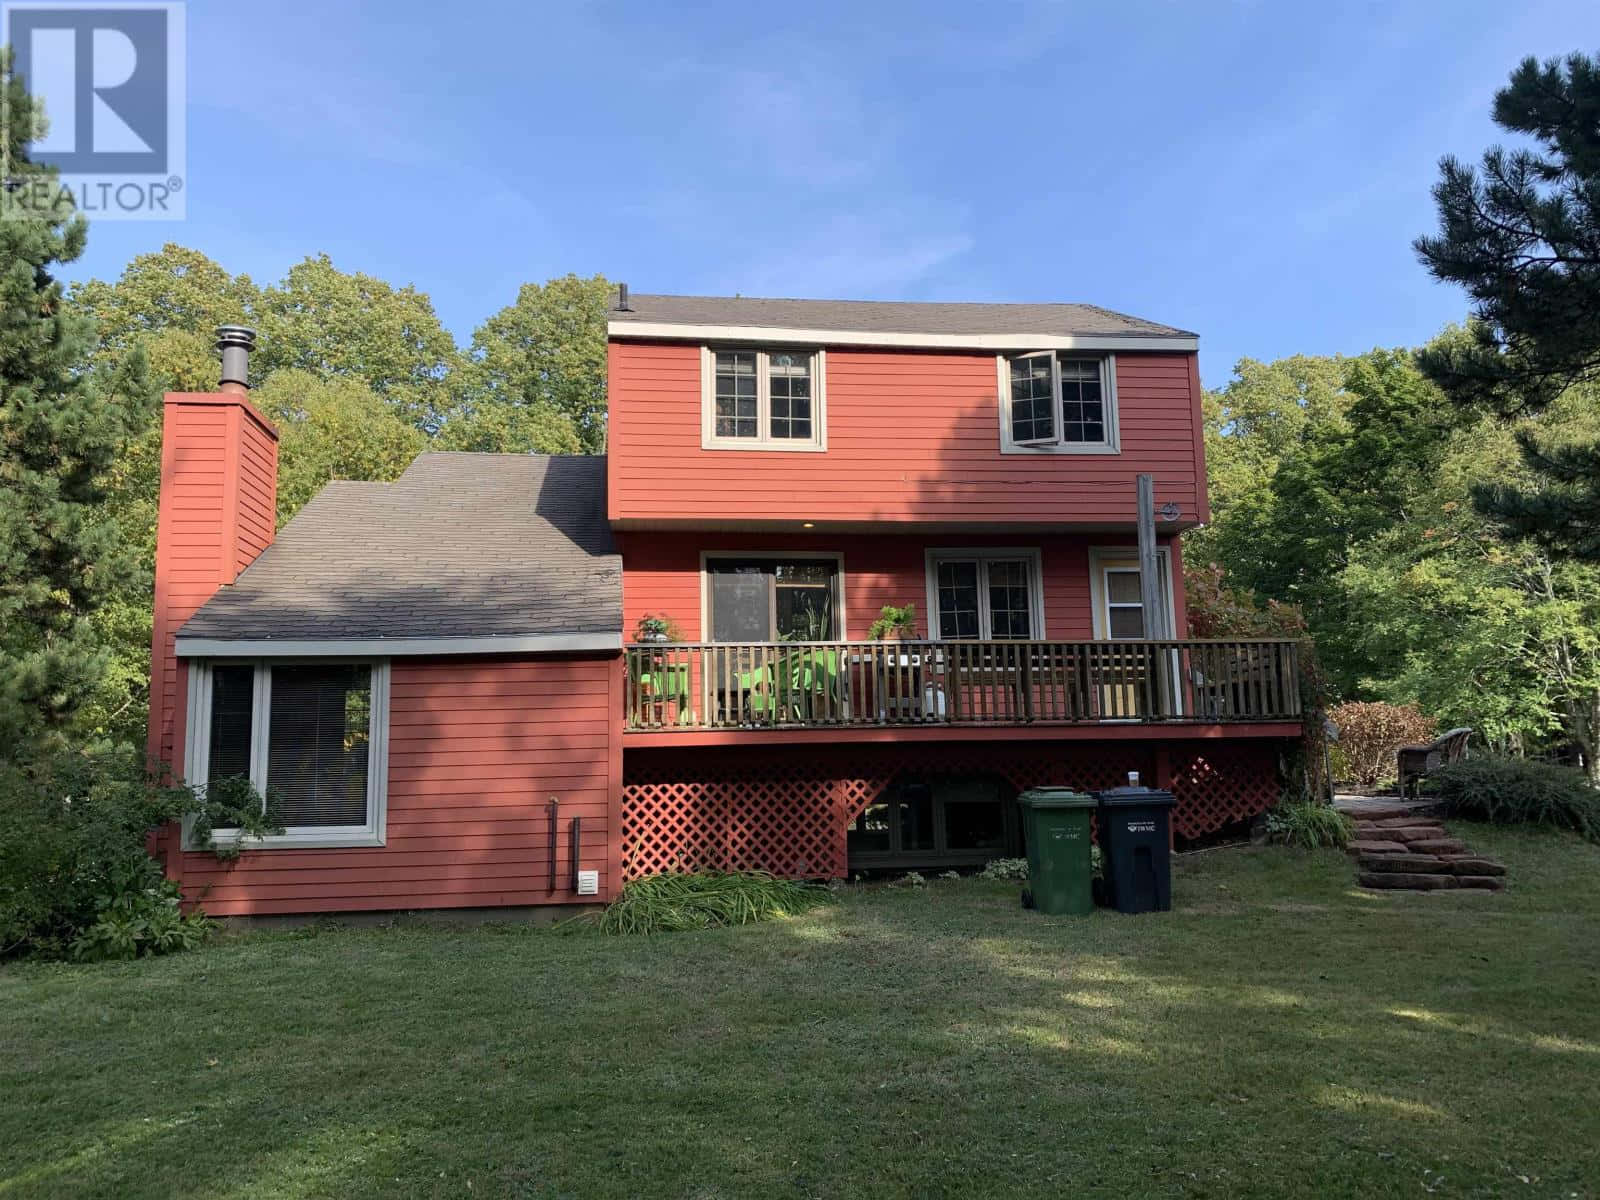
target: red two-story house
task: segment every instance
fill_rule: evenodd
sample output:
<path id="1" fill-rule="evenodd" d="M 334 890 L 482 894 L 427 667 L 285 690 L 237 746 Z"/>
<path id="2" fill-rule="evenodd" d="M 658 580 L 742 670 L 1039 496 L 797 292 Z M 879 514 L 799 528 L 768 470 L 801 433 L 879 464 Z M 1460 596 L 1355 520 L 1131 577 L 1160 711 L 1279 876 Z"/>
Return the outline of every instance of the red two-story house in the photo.
<path id="1" fill-rule="evenodd" d="M 611 898 L 628 878 L 668 869 L 733 868 L 824 878 L 864 869 L 961 867 L 1022 850 L 1014 796 L 1037 782 L 1101 788 L 1140 777 L 1177 793 L 1176 834 L 1195 839 L 1252 816 L 1277 801 L 1281 758 L 1301 729 L 1296 646 L 1290 642 L 1185 640 L 1179 533 L 1207 519 L 1196 336 L 1085 305 L 927 304 L 626 295 L 609 312 L 609 451 L 605 459 L 426 453 L 395 483 L 332 483 L 273 539 L 276 434 L 252 407 L 237 365 L 216 394 L 167 396 L 158 559 L 150 751 L 191 782 L 247 774 L 271 798 L 284 832 L 253 843 L 230 865 L 168 830 L 160 849 L 188 895 L 218 914 L 540 905 Z M 1157 579 L 1143 579 L 1136 539 L 1138 476 L 1153 476 Z"/>

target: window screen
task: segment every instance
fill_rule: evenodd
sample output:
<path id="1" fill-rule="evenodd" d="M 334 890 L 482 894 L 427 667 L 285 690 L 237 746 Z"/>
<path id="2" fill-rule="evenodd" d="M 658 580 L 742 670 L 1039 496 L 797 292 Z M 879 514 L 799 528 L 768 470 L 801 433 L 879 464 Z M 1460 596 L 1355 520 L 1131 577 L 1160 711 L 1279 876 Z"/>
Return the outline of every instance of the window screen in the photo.
<path id="1" fill-rule="evenodd" d="M 1141 639 L 1146 636 L 1140 577 L 1138 569 L 1112 569 L 1105 572 L 1108 636 L 1113 639 Z"/>
<path id="2" fill-rule="evenodd" d="M 988 597 L 991 631 L 990 636 L 995 639 L 1028 639 L 1031 635 L 1028 563 L 1021 561 L 991 561 L 986 564 L 988 580 Z"/>
<path id="3" fill-rule="evenodd" d="M 754 438 L 759 437 L 757 359 L 755 351 L 720 351 L 716 354 L 715 403 L 715 426 L 717 437 Z"/>
<path id="4" fill-rule="evenodd" d="M 1060 364 L 1062 396 L 1063 442 L 1098 444 L 1106 441 L 1105 413 L 1102 395 L 1101 366 L 1099 360 L 1063 359 Z"/>
<path id="5" fill-rule="evenodd" d="M 974 639 L 980 637 L 978 563 L 974 561 L 947 561 L 938 563 L 938 589 L 940 633 L 943 638 Z"/>
<path id="6" fill-rule="evenodd" d="M 208 781 L 238 776 L 249 777 L 251 772 L 251 743 L 254 709 L 254 666 L 246 665 L 216 665 L 211 672 L 211 703 L 209 749 L 207 768 Z"/>
<path id="7" fill-rule="evenodd" d="M 773 351 L 769 358 L 770 420 L 772 437 L 783 439 L 812 439 L 811 387 L 811 355 Z"/>
<path id="8" fill-rule="evenodd" d="M 282 666 L 272 667 L 267 787 L 277 803 L 278 821 L 289 831 L 298 827 L 360 825 L 366 823 L 371 719 L 371 668 L 365 664 Z"/>

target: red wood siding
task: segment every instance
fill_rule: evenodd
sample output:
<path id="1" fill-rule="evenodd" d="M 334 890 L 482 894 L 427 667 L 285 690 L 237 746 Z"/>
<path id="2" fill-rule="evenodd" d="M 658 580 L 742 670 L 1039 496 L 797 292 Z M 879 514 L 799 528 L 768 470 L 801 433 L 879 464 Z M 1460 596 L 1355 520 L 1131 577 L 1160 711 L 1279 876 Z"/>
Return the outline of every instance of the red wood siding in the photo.
<path id="1" fill-rule="evenodd" d="M 619 659 L 595 658 L 394 660 L 392 664 L 386 846 L 370 848 L 248 851 L 231 866 L 208 854 L 185 852 L 180 873 L 186 896 L 218 916 L 259 914 L 529 905 L 575 902 L 568 885 L 570 820 L 582 816 L 581 867 L 600 871 L 602 900 L 618 883 L 618 849 L 612 837 L 621 793 Z M 557 888 L 549 889 L 547 801 L 559 798 Z"/>
<path id="2" fill-rule="evenodd" d="M 652 522 L 917 522 L 967 525 L 1083 523 L 1133 525 L 1135 474 L 1154 473 L 1158 502 L 1177 501 L 1184 523 L 1200 520 L 1205 506 L 1196 355 L 1119 353 L 1116 359 L 1122 452 L 1114 455 L 1002 455 L 1000 449 L 996 362 L 994 354 L 837 349 L 826 351 L 826 453 L 702 450 L 700 347 L 687 344 L 613 341 L 609 347 L 609 509 L 612 520 Z"/>
<path id="3" fill-rule="evenodd" d="M 163 416 L 162 473 L 158 517 L 152 649 L 152 685 L 147 750 L 154 760 L 176 766 L 179 761 L 188 673 L 173 652 L 176 632 L 218 588 L 230 582 L 272 542 L 275 526 L 277 434 L 270 424 L 241 396 L 227 394 L 170 394 L 165 397 Z"/>
<path id="4" fill-rule="evenodd" d="M 925 569 L 927 549 L 977 547 L 1040 549 L 1046 637 L 1059 640 L 1080 640 L 1094 637 L 1089 571 L 1089 547 L 1133 545 L 1131 537 L 1119 534 L 987 535 L 960 534 L 804 535 L 747 533 L 689 533 L 655 531 L 618 533 L 623 560 L 624 637 L 631 638 L 638 619 L 649 612 L 675 619 L 687 641 L 702 640 L 701 553 L 784 551 L 837 552 L 843 555 L 846 638 L 863 639 L 884 604 L 916 603 L 920 635 L 928 631 Z M 1181 591 L 1177 588 L 1175 629 L 1184 630 Z M 1175 538 L 1161 543 L 1173 547 L 1173 571 L 1181 569 Z"/>

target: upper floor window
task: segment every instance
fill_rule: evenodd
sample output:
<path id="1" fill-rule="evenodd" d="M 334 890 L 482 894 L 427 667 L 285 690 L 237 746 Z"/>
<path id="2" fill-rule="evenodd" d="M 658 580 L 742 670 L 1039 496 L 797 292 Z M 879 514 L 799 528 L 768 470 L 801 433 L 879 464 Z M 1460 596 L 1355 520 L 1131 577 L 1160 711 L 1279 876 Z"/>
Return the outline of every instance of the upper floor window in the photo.
<path id="1" fill-rule="evenodd" d="M 704 348 L 702 355 L 703 405 L 703 448 L 782 450 L 825 450 L 825 417 L 823 387 L 824 351 L 818 350 L 735 348 Z"/>
<path id="2" fill-rule="evenodd" d="M 999 384 L 1002 451 L 1007 452 L 1116 453 L 1119 449 L 1115 387 L 1115 365 L 1113 356 L 1086 356 L 1047 351 L 1003 357 L 999 360 Z"/>

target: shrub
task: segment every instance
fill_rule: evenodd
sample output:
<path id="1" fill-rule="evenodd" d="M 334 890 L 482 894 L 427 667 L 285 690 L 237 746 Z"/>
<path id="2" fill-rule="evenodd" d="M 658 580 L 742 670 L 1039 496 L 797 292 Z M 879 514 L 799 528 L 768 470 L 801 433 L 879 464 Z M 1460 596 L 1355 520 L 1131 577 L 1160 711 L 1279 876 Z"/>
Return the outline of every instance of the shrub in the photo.
<path id="1" fill-rule="evenodd" d="M 161 868 L 146 852 L 145 837 L 149 830 L 182 815 L 188 793 L 155 786 L 144 770 L 140 755 L 130 747 L 114 747 L 85 752 L 63 752 L 0 765 L 0 955 L 19 953 L 65 954 L 76 936 L 95 922 L 100 912 L 118 897 L 160 886 Z"/>
<path id="2" fill-rule="evenodd" d="M 1280 843 L 1308 848 L 1331 847 L 1342 848 L 1348 845 L 1354 830 L 1354 822 L 1328 804 L 1314 801 L 1297 801 L 1280 805 L 1266 813 L 1268 838 Z"/>
<path id="3" fill-rule="evenodd" d="M 207 844 L 212 826 L 239 826 L 252 835 L 268 831 L 259 796 L 246 781 L 217 781 L 202 798 L 185 788 L 160 785 L 145 769 L 142 752 L 127 746 L 100 746 L 84 751 L 65 751 L 0 762 L 0 957 L 19 954 L 104 957 L 112 945 L 127 948 L 129 931 L 137 921 L 144 924 L 133 932 L 133 953 L 162 952 L 181 947 L 201 927 L 190 923 L 173 933 L 162 869 L 146 850 L 148 832 L 193 813 L 197 844 Z M 109 923 L 77 952 L 78 941 L 104 918 Z M 217 850 L 221 858 L 236 855 L 237 849 Z"/>
<path id="4" fill-rule="evenodd" d="M 981 878 L 989 880 L 1026 880 L 1030 874 L 1027 858 L 1003 858 L 992 860 L 986 864 L 980 874 Z"/>
<path id="5" fill-rule="evenodd" d="M 1543 762 L 1503 756 L 1486 756 L 1467 759 L 1435 769 L 1423 783 L 1427 791 L 1439 797 L 1452 815 L 1504 824 L 1544 825 L 1576 831 L 1592 841 L 1600 841 L 1600 794 L 1578 770 Z"/>
<path id="6" fill-rule="evenodd" d="M 1397 751 L 1403 745 L 1427 742 L 1436 734 L 1437 722 L 1410 705 L 1395 705 L 1383 702 L 1347 702 L 1334 708 L 1328 715 L 1339 729 L 1338 747 L 1355 783 L 1370 786 L 1395 777 L 1397 770 Z"/>
<path id="7" fill-rule="evenodd" d="M 826 888 L 778 878 L 762 872 L 707 872 L 695 874 L 666 874 L 651 876 L 626 884 L 620 897 L 602 912 L 598 926 L 605 933 L 653 933 L 735 926 L 794 915 L 831 901 Z"/>
<path id="8" fill-rule="evenodd" d="M 200 911 L 182 913 L 178 884 L 163 879 L 157 886 L 120 893 L 101 908 L 94 923 L 73 939 L 71 950 L 74 958 L 91 961 L 130 959 L 150 955 L 161 955 L 195 948 L 215 931 L 217 923 Z"/>

